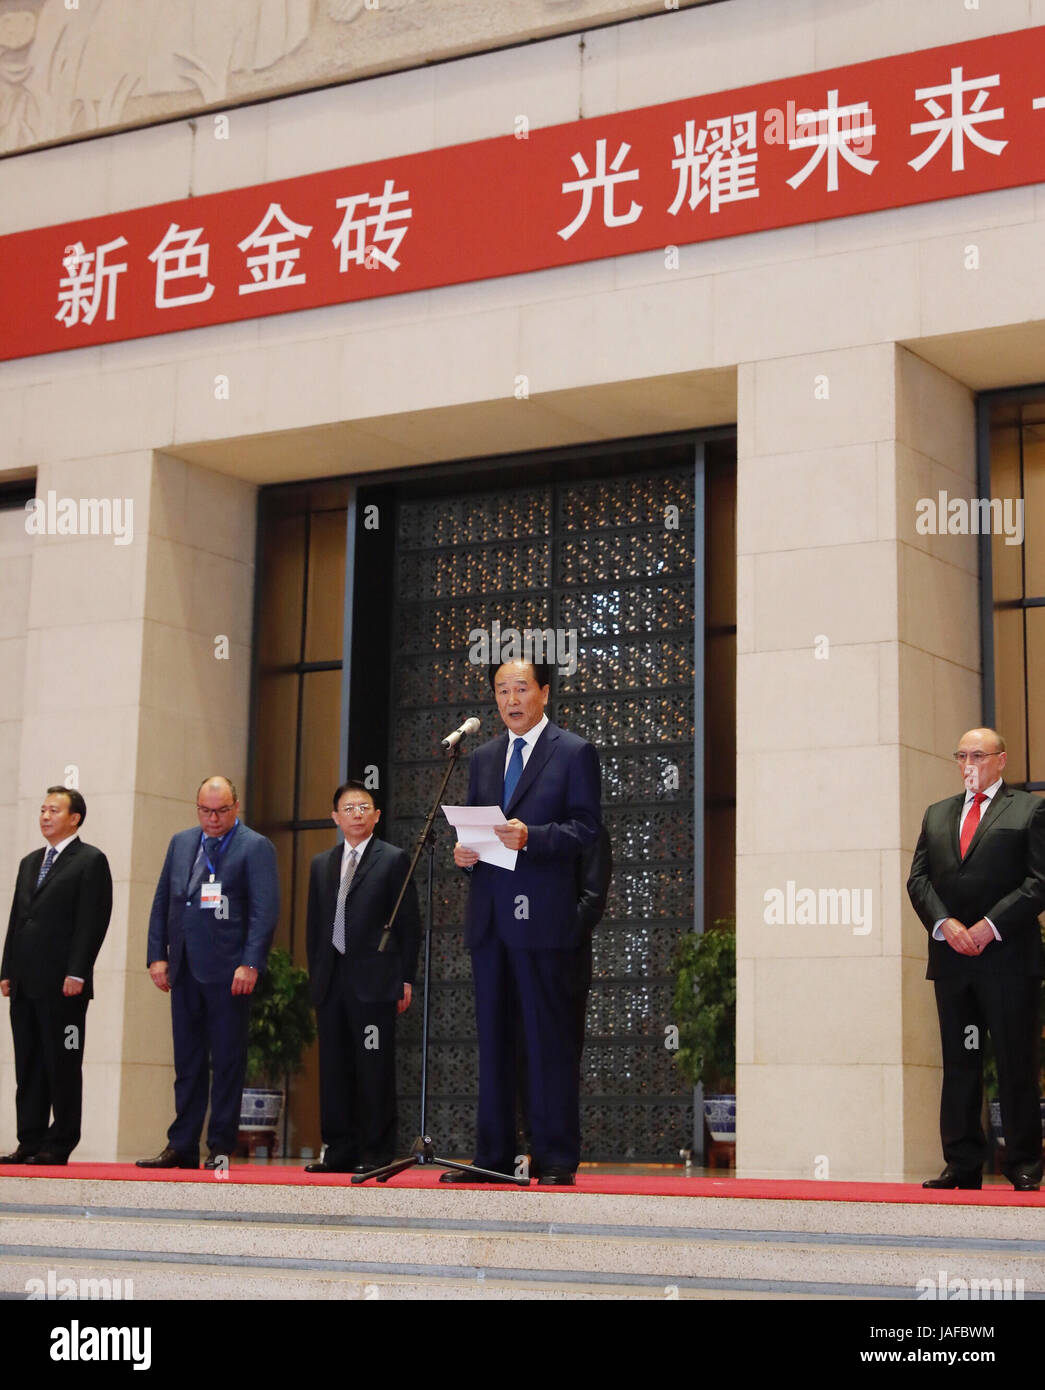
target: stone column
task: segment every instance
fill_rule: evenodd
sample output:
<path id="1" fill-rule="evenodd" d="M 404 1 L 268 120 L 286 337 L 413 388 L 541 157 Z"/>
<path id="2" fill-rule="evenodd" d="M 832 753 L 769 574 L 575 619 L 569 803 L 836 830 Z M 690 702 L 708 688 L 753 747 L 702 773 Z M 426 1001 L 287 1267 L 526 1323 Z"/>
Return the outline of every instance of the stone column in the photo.
<path id="1" fill-rule="evenodd" d="M 36 495 L 80 503 L 88 485 L 94 501 L 120 500 L 123 535 L 40 534 L 32 543 L 17 816 L 24 852 L 35 844 L 34 811 L 47 784 L 76 782 L 88 802 L 84 838 L 106 851 L 114 877 L 114 914 L 98 961 L 86 1032 L 83 1139 L 75 1157 L 106 1161 L 158 1151 L 173 1113 L 169 1001 L 151 986 L 144 964 L 149 908 L 169 834 L 195 823 L 194 792 L 203 775 L 222 770 L 242 785 L 247 758 L 255 516 L 254 489 L 245 483 L 148 451 L 40 465 Z M 13 1110 L 13 1096 L 6 1087 L 0 1103 Z"/>
<path id="2" fill-rule="evenodd" d="M 979 719 L 978 600 L 975 545 L 962 538 L 917 535 L 915 501 L 941 489 L 969 497 L 975 486 L 974 405 L 967 389 L 899 347 L 883 344 L 742 365 L 738 385 L 738 1172 L 743 1175 L 900 1180 L 938 1167 L 939 1048 L 932 991 L 924 979 L 926 941 L 903 888 L 924 805 L 957 789 L 947 754 L 959 732 Z"/>

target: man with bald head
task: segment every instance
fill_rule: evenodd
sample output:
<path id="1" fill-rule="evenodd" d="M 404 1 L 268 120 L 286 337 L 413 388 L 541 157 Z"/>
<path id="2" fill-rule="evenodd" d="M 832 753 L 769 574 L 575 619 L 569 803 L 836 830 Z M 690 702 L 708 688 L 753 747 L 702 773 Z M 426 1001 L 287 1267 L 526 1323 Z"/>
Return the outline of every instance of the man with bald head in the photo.
<path id="1" fill-rule="evenodd" d="M 250 997 L 265 963 L 279 915 L 279 888 L 275 846 L 240 822 L 236 789 L 227 777 L 205 778 L 196 795 L 198 826 L 175 835 L 170 842 L 152 906 L 149 925 L 147 959 L 150 977 L 158 989 L 171 995 L 175 1074 L 175 1119 L 168 1132 L 167 1145 L 157 1157 L 138 1161 L 142 1168 L 199 1168 L 199 1141 L 210 1095 L 207 1168 L 226 1167 L 236 1147 L 242 1091 L 245 1078 Z"/>
<path id="2" fill-rule="evenodd" d="M 979 1189 L 987 1146 L 981 1122 L 984 1036 L 990 1033 L 997 1067 L 1005 1150 L 1004 1171 L 1017 1191 L 1038 1191 L 1042 1174 L 1042 1134 L 1039 1104 L 1040 1000 L 1045 961 L 1038 918 L 1045 907 L 1045 800 L 1006 785 L 1002 777 L 1007 759 L 1004 741 L 994 729 L 976 728 L 963 735 L 953 756 L 962 775 L 963 791 L 926 810 L 907 887 L 912 902 L 929 935 L 928 978 L 934 981 L 942 1044 L 941 1136 L 946 1167 L 923 1187 Z"/>

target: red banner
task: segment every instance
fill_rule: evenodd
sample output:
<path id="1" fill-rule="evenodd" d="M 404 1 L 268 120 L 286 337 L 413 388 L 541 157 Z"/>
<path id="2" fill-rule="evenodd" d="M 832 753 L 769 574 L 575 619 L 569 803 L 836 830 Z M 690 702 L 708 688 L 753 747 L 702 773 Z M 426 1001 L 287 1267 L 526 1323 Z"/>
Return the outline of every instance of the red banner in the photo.
<path id="1" fill-rule="evenodd" d="M 519 129 L 502 137 L 0 237 L 0 289 L 7 327 L 0 346 L 1 360 L 512 274 L 1045 181 L 1045 26 L 538 130 Z"/>

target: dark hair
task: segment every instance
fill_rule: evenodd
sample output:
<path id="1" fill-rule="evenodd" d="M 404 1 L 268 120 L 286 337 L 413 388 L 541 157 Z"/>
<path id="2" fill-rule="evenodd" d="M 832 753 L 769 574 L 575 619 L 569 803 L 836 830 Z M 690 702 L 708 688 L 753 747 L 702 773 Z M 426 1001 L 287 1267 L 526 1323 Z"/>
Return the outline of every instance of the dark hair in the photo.
<path id="1" fill-rule="evenodd" d="M 82 826 L 86 818 L 86 806 L 84 798 L 78 790 L 59 785 L 47 787 L 46 795 L 64 795 L 69 801 L 69 813 L 79 815 L 77 830 Z"/>
<path id="2" fill-rule="evenodd" d="M 552 673 L 552 665 L 547 663 L 536 663 L 523 658 L 509 658 L 508 660 L 488 664 L 488 677 L 491 690 L 496 690 L 496 674 L 503 666 L 515 664 L 516 661 L 528 666 L 533 670 L 535 679 L 539 688 L 550 686 Z"/>
<path id="3" fill-rule="evenodd" d="M 205 777 L 198 787 L 196 795 L 197 799 L 204 786 L 210 782 L 216 780 L 224 781 L 228 787 L 233 803 L 238 803 L 238 795 L 235 786 L 229 778 L 221 773 Z"/>
<path id="4" fill-rule="evenodd" d="M 361 792 L 367 795 L 376 809 L 380 809 L 376 797 L 373 792 L 361 779 L 349 779 L 339 786 L 333 796 L 332 806 L 334 811 L 338 811 L 338 803 L 346 791 L 352 790 Z"/>

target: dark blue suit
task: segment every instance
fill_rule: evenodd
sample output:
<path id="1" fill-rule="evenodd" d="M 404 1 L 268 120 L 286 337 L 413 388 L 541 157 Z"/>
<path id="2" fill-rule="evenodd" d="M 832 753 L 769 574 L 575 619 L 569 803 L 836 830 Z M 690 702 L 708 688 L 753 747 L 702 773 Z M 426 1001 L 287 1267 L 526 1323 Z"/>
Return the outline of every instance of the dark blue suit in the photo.
<path id="1" fill-rule="evenodd" d="M 578 994 L 584 990 L 583 968 L 588 936 L 578 922 L 577 859 L 599 837 L 601 781 L 598 753 L 590 743 L 549 723 L 533 748 L 504 815 L 524 822 L 529 835 L 512 871 L 480 862 L 471 870 L 465 941 L 471 952 L 474 975 L 480 1070 L 476 1165 L 504 1172 L 515 1170 L 515 1001 L 517 997 L 527 1064 L 531 1134 L 535 1169 L 576 1169 L 580 1155 L 579 1108 L 579 1050 L 576 1023 Z M 507 732 L 471 753 L 467 805 L 501 805 L 509 736 Z"/>
<path id="2" fill-rule="evenodd" d="M 190 1157 L 197 1152 L 208 1099 L 208 1069 L 213 1068 L 208 1145 L 213 1152 L 230 1153 L 235 1147 L 245 1072 L 250 996 L 230 993 L 234 974 L 241 964 L 263 971 L 279 914 L 279 887 L 275 849 L 269 840 L 237 822 L 215 867 L 228 908 L 227 918 L 200 905 L 200 872 L 193 875 L 201 834 L 199 827 L 178 833 L 171 839 L 153 902 L 149 926 L 147 964 L 166 959 L 169 965 L 174 1046 L 176 1118 L 167 1135 L 171 1148 Z"/>

